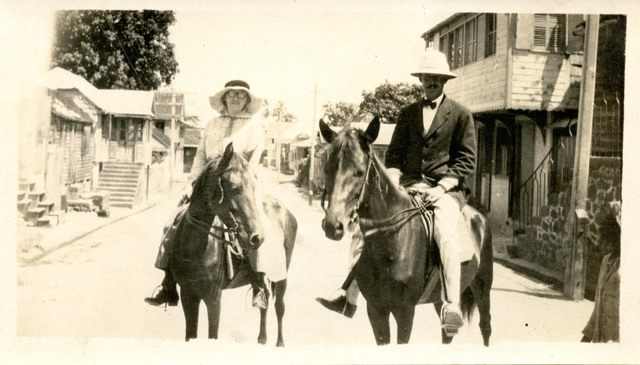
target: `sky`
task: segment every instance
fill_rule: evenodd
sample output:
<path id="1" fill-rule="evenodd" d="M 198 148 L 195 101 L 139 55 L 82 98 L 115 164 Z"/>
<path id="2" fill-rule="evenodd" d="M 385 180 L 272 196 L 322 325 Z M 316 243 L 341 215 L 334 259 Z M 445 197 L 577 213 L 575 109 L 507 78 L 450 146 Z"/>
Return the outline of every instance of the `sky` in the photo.
<path id="1" fill-rule="evenodd" d="M 448 13 L 434 14 L 426 10 L 420 1 L 400 2 L 401 6 L 334 8 L 309 6 L 237 8 L 232 7 L 210 11 L 176 11 L 177 23 L 170 28 L 170 39 L 175 45 L 176 58 L 180 69 L 172 86 L 177 90 L 197 93 L 205 98 L 220 90 L 229 79 L 241 79 L 247 81 L 255 93 L 273 103 L 280 101 L 301 121 L 308 122 L 321 116 L 322 106 L 327 102 L 343 102 L 360 103 L 363 91 L 371 91 L 384 82 L 417 82 L 416 78 L 409 75 L 412 68 L 416 66 L 425 44 L 420 35 L 434 25 L 437 17 L 444 18 Z"/>

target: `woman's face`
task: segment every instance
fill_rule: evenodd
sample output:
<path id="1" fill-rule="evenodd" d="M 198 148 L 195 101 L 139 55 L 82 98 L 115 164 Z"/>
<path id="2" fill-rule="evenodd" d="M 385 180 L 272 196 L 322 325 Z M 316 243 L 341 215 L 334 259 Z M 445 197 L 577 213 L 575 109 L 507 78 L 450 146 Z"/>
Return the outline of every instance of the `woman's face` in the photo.
<path id="1" fill-rule="evenodd" d="M 224 99 L 226 103 L 229 114 L 236 114 L 243 110 L 248 101 L 248 94 L 241 90 L 230 90 L 225 94 Z"/>

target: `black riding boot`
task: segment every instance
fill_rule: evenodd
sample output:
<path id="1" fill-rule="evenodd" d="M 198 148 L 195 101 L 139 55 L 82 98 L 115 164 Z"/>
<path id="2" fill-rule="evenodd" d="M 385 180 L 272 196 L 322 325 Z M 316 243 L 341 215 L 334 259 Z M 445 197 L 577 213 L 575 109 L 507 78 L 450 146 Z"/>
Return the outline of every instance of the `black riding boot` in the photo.
<path id="1" fill-rule="evenodd" d="M 357 307 L 356 305 L 350 303 L 347 299 L 346 295 L 341 295 L 331 300 L 319 297 L 315 300 L 326 308 L 344 315 L 349 318 L 353 317 L 356 311 Z M 345 293 L 353 281 L 355 277 L 355 264 L 354 268 L 350 271 L 341 288 Z"/>
<path id="2" fill-rule="evenodd" d="M 170 270 L 165 270 L 165 276 L 162 282 L 161 286 L 161 290 L 154 296 L 145 298 L 144 301 L 152 305 L 159 306 L 163 304 L 167 304 L 170 306 L 176 306 L 178 302 L 179 298 L 178 294 L 175 280 Z"/>

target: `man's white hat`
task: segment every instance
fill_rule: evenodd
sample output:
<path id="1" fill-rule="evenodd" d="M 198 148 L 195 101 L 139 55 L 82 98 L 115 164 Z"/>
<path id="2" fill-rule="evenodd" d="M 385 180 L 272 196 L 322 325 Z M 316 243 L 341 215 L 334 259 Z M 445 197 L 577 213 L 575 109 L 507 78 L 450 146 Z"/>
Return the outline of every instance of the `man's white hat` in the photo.
<path id="1" fill-rule="evenodd" d="M 421 60 L 416 71 L 410 73 L 412 74 L 410 75 L 418 77 L 422 74 L 431 74 L 444 76 L 450 79 L 458 77 L 450 71 L 449 66 L 445 54 L 439 52 L 432 49 L 427 49 L 423 55 Z"/>

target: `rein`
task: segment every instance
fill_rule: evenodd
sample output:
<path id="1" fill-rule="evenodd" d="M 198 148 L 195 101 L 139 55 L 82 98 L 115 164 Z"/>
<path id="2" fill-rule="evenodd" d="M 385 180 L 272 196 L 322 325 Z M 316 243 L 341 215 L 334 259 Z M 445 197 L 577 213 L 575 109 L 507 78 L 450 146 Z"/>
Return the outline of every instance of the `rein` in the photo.
<path id="1" fill-rule="evenodd" d="M 432 204 L 423 203 L 421 205 L 405 209 L 396 213 L 392 216 L 388 218 L 376 219 L 364 218 L 360 218 L 361 230 L 364 237 L 379 233 L 382 233 L 390 231 L 396 231 L 416 215 L 426 212 L 431 205 Z M 408 215 L 398 218 L 400 214 L 410 213 Z"/>
<path id="2" fill-rule="evenodd" d="M 226 244 L 234 255 L 242 259 L 244 258 L 243 250 L 240 246 L 236 236 L 238 226 L 231 212 L 229 213 L 234 223 L 231 228 L 215 226 L 216 225 L 209 224 L 192 216 L 188 210 L 186 211 L 185 217 L 188 223 L 200 230 L 207 233 L 210 236 L 221 241 Z M 229 239 L 224 239 L 225 233 L 228 233 Z M 220 232 L 223 234 L 216 234 Z"/>

